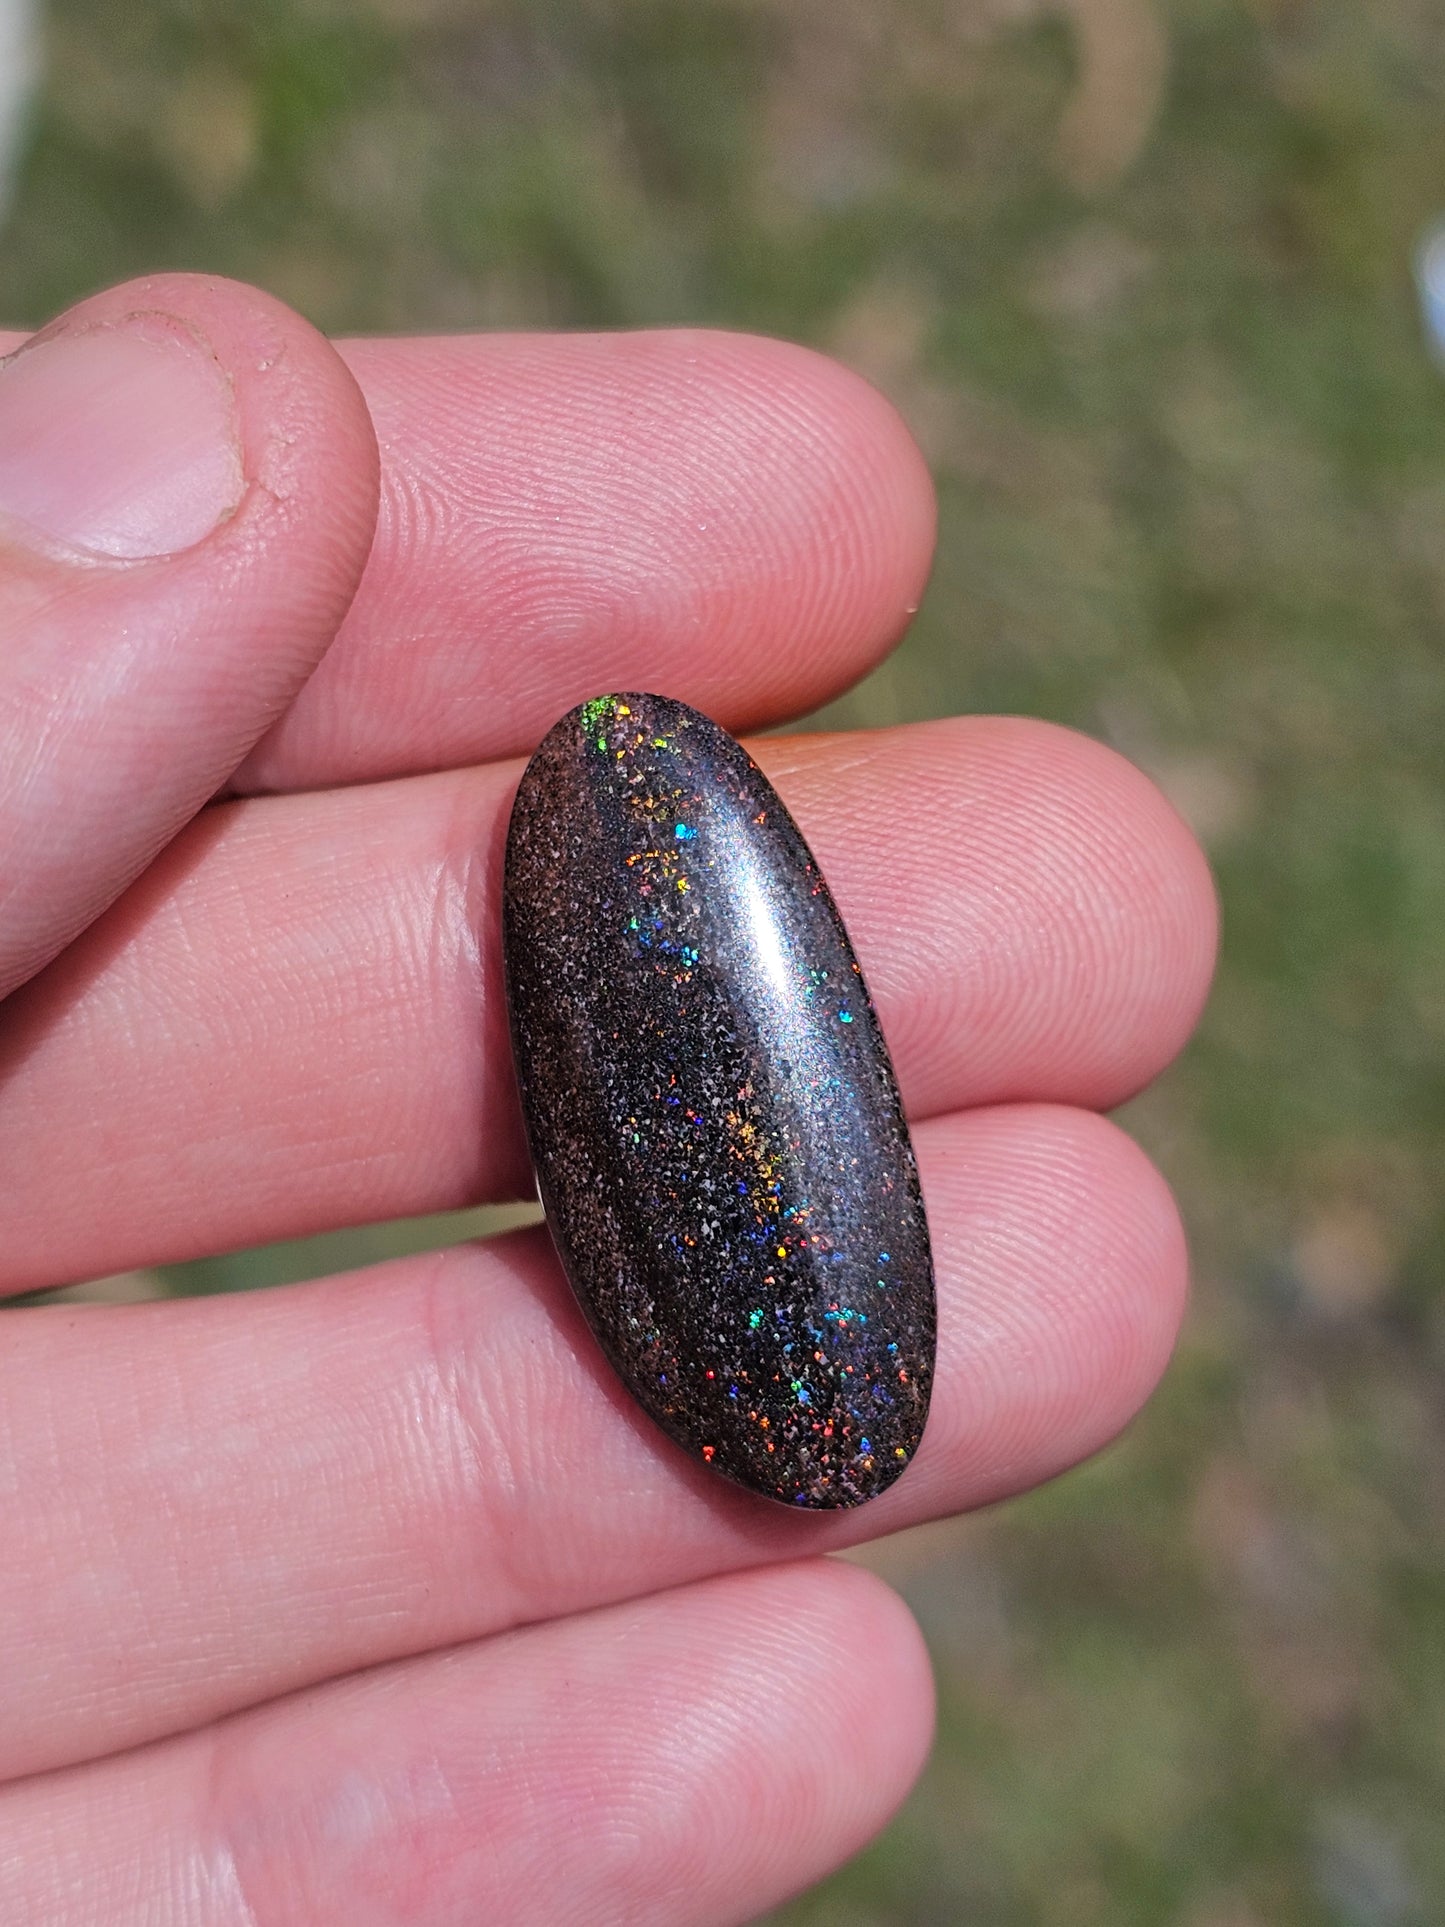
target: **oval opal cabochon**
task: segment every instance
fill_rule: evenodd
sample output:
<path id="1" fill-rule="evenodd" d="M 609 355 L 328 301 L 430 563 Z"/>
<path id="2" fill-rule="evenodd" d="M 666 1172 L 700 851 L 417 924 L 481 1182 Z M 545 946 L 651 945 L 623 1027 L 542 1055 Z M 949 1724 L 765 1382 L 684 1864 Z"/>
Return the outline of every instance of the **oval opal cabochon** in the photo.
<path id="1" fill-rule="evenodd" d="M 808 1508 L 850 1507 L 877 1495 L 905 1469 L 923 1434 L 933 1374 L 936 1317 L 930 1245 L 915 1163 L 884 1039 L 841 919 L 800 832 L 743 746 L 696 710 L 656 695 L 601 696 L 567 713 L 546 736 L 521 779 L 507 838 L 503 938 L 513 1043 L 531 1149 L 549 1225 L 565 1270 L 604 1352 L 638 1402 L 677 1443 L 715 1471 L 771 1499 Z"/>

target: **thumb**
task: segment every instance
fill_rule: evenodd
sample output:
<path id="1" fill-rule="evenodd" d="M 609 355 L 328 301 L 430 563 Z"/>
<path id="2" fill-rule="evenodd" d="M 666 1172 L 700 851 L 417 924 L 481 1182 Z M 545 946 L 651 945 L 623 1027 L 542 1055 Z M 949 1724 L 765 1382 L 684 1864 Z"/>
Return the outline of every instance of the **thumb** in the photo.
<path id="1" fill-rule="evenodd" d="M 36 971 L 107 905 L 207 800 L 292 699 L 328 645 L 351 599 L 368 553 L 376 512 L 378 456 L 366 404 L 337 353 L 308 324 L 267 295 L 224 280 L 171 274 L 125 285 L 81 303 L 0 362 L 0 997 Z"/>

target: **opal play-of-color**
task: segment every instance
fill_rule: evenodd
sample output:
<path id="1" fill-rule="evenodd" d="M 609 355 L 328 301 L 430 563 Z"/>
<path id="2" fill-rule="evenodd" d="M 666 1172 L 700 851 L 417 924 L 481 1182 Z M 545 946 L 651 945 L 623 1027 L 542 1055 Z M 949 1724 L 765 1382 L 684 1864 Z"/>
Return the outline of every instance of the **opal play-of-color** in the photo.
<path id="1" fill-rule="evenodd" d="M 923 1435 L 933 1371 L 936 1317 L 929 1239 L 911 1147 L 883 1037 L 840 917 L 800 833 L 746 750 L 698 711 L 656 695 L 601 696 L 571 711 L 548 734 L 522 775 L 505 854 L 504 950 L 514 1049 L 541 1199 L 564 1267 L 604 1351 L 637 1400 L 675 1441 L 716 1472 L 774 1500 L 818 1510 L 856 1505 L 880 1493 L 902 1473 Z"/>

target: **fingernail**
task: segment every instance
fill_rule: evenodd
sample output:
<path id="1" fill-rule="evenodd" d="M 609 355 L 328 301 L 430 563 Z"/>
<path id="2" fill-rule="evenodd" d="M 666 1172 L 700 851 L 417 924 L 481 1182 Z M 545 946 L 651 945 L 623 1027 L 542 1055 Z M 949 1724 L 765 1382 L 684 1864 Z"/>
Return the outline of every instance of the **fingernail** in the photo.
<path id="1" fill-rule="evenodd" d="M 138 559 L 175 553 L 199 542 L 238 506 L 245 484 L 231 385 L 212 353 L 190 328 L 169 316 L 143 313 L 116 325 L 45 335 L 0 364 L 0 530 L 12 540 L 114 559 Z"/>

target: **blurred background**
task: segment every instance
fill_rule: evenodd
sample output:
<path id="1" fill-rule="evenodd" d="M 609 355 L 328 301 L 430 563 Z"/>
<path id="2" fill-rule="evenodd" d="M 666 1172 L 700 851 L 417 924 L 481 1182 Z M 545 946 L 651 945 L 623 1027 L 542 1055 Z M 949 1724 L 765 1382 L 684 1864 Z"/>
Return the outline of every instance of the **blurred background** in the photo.
<path id="1" fill-rule="evenodd" d="M 1445 4 L 1416 0 L 337 0 L 56 0 L 14 157 L 0 242 L 0 310 L 23 325 L 98 285 L 158 266 L 204 267 L 262 282 L 331 331 L 706 322 L 790 334 L 842 356 L 891 395 L 924 443 L 942 494 L 942 546 L 932 590 L 904 649 L 824 719 L 859 726 L 975 708 L 1047 715 L 1101 736 L 1151 770 L 1205 840 L 1225 898 L 1226 953 L 1204 1032 L 1179 1068 L 1125 1117 L 1178 1187 L 1197 1251 L 1197 1297 L 1178 1361 L 1148 1415 L 1106 1456 L 1044 1492 L 979 1518 L 902 1537 L 871 1557 L 914 1602 L 939 1667 L 942 1727 L 931 1771 L 888 1837 L 829 1885 L 777 1917 L 789 1927 L 1173 1927 L 1437 1927 L 1445 1918 L 1445 811 L 1445 373 L 1430 357 L 1411 271 L 1418 241 L 1445 204 Z M 243 1289 L 455 1235 L 436 1223 L 313 1241 L 111 1284 L 111 1292 Z M 25 73 L 22 7 L 0 6 L 0 122 Z"/>

